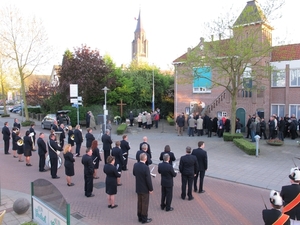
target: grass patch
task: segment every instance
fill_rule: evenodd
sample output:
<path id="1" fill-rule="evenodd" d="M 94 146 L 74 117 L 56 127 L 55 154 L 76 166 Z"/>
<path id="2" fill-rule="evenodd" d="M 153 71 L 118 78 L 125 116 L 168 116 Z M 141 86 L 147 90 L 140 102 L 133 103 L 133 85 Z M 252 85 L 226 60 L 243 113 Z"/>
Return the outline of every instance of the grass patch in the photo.
<path id="1" fill-rule="evenodd" d="M 2 114 L 1 117 L 10 117 L 10 114 Z"/>

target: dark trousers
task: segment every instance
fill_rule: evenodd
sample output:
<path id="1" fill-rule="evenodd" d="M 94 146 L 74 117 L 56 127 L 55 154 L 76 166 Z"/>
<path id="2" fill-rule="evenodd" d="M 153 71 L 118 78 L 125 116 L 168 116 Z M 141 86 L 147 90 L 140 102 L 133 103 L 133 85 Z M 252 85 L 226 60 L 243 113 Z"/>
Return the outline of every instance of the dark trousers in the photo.
<path id="1" fill-rule="evenodd" d="M 79 155 L 80 155 L 80 153 L 81 143 L 76 143 L 76 154 Z"/>
<path id="2" fill-rule="evenodd" d="M 251 131 L 250 127 L 247 127 L 247 134 L 246 138 L 249 138 L 249 135 L 251 138 Z"/>
<path id="3" fill-rule="evenodd" d="M 89 197 L 89 195 L 90 197 L 93 191 L 93 174 L 86 175 L 85 173 L 84 178 L 85 184 L 84 186 L 85 196 Z"/>
<path id="4" fill-rule="evenodd" d="M 60 145 L 63 150 L 64 144 L 64 139 L 63 139 L 61 140 L 60 141 Z"/>
<path id="5" fill-rule="evenodd" d="M 140 222 L 146 222 L 148 217 L 148 213 L 149 199 L 149 193 L 138 193 L 137 196 L 138 194 L 137 210 L 137 214 Z"/>
<path id="6" fill-rule="evenodd" d="M 4 153 L 6 154 L 10 153 L 8 152 L 9 150 L 9 138 L 8 140 L 4 140 Z"/>
<path id="7" fill-rule="evenodd" d="M 267 140 L 267 136 L 264 129 L 261 129 L 260 132 L 261 139 L 263 136 L 265 140 L 266 138 Z"/>
<path id="8" fill-rule="evenodd" d="M 43 171 L 45 166 L 45 154 L 41 154 L 40 156 L 39 154 L 39 171 Z"/>
<path id="9" fill-rule="evenodd" d="M 153 121 L 155 122 L 155 127 L 158 128 L 158 120 Z"/>
<path id="10" fill-rule="evenodd" d="M 198 136 L 203 136 L 203 129 L 197 129 L 197 132 Z"/>
<path id="11" fill-rule="evenodd" d="M 169 210 L 170 210 L 172 199 L 173 189 L 172 185 L 171 187 L 167 187 L 163 186 L 161 188 L 161 207 L 162 209 L 166 207 L 167 212 Z"/>
<path id="12" fill-rule="evenodd" d="M 210 130 L 208 130 L 208 137 L 211 137 L 212 133 L 212 131 Z"/>
<path id="13" fill-rule="evenodd" d="M 188 133 L 190 137 L 191 135 L 194 136 L 194 128 L 193 127 L 189 127 L 189 132 Z"/>
<path id="14" fill-rule="evenodd" d="M 194 189 L 195 191 L 199 190 L 199 192 L 203 191 L 203 182 L 205 174 L 205 171 L 199 171 L 194 178 Z M 198 190 L 197 185 L 198 175 L 199 177 L 199 188 Z"/>
<path id="15" fill-rule="evenodd" d="M 130 126 L 133 126 L 133 119 L 130 119 Z"/>
<path id="16" fill-rule="evenodd" d="M 51 177 L 53 178 L 57 177 L 57 170 L 58 162 L 58 158 L 51 158 L 50 156 L 51 171 Z"/>
<path id="17" fill-rule="evenodd" d="M 104 161 L 106 165 L 107 163 L 107 158 L 110 154 L 110 150 L 104 150 Z"/>
<path id="18" fill-rule="evenodd" d="M 188 185 L 188 190 L 187 195 L 189 199 L 192 198 L 192 186 L 194 178 L 194 176 L 192 175 L 183 175 L 183 173 L 181 177 L 182 179 L 182 188 L 181 197 L 184 199 L 186 196 L 186 185 Z"/>

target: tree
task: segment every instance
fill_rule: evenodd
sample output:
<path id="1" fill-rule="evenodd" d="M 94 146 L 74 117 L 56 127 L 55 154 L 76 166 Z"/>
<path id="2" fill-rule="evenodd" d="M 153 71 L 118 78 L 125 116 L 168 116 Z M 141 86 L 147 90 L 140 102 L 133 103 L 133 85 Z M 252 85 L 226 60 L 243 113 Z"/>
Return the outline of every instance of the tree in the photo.
<path id="1" fill-rule="evenodd" d="M 242 89 L 250 91 L 254 89 L 258 90 L 262 90 L 264 85 L 268 85 L 268 81 L 270 76 L 270 69 L 269 64 L 270 58 L 270 54 L 272 50 L 272 39 L 271 32 L 273 28 L 268 24 L 268 17 L 282 5 L 282 1 L 271 0 L 266 3 L 269 7 L 261 7 L 265 10 L 265 14 L 256 1 L 249 1 L 239 17 L 233 17 L 229 15 L 220 18 L 206 25 L 209 29 L 211 34 L 219 34 L 219 40 L 214 40 L 212 35 L 210 40 L 206 41 L 202 37 L 199 45 L 187 53 L 186 62 L 185 62 L 189 69 L 183 78 L 189 80 L 202 78 L 208 81 L 209 88 L 220 86 L 225 88 L 231 97 L 231 127 L 235 128 L 236 116 L 235 116 L 237 101 L 237 96 L 239 89 Z M 207 72 L 212 72 L 213 76 L 206 76 Z M 191 78 L 190 73 L 191 67 L 193 71 L 193 75 Z M 235 133 L 235 129 L 231 129 L 231 133 Z"/>
<path id="2" fill-rule="evenodd" d="M 47 99 L 54 93 L 54 87 L 51 86 L 50 81 L 46 80 L 35 80 L 30 86 L 29 84 L 28 90 L 26 93 L 26 98 L 29 105 L 40 105 Z"/>
<path id="3" fill-rule="evenodd" d="M 58 73 L 59 77 L 59 93 L 63 96 L 69 96 L 69 84 L 78 84 L 78 92 L 81 97 L 82 95 L 84 106 L 99 103 L 101 97 L 98 96 L 104 96 L 102 89 L 105 86 L 109 86 L 114 82 L 114 78 L 108 75 L 112 72 L 111 66 L 106 64 L 103 58 L 98 50 L 92 50 L 89 46 L 83 45 L 80 47 L 74 48 L 74 54 L 68 50 L 65 52 L 62 65 Z M 64 98 L 65 104 L 69 104 L 69 98 Z"/>
<path id="4" fill-rule="evenodd" d="M 24 81 L 34 73 L 38 67 L 48 62 L 50 58 L 48 56 L 52 49 L 47 44 L 48 39 L 42 23 L 34 18 L 25 18 L 16 7 L 8 7 L 1 10 L 0 15 L 0 42 L 3 44 L 0 50 L 0 54 L 15 63 L 20 79 L 21 92 L 24 103 L 25 115 L 27 122 L 29 118 L 27 106 L 27 101 L 25 93 L 26 88 Z"/>

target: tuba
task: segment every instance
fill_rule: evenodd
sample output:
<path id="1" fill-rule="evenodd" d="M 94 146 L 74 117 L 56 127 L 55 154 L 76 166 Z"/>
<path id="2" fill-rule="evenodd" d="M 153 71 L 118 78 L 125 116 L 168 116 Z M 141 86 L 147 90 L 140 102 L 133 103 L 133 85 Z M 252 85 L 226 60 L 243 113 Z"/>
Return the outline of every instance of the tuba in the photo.
<path id="1" fill-rule="evenodd" d="M 23 146 L 24 142 L 23 143 L 23 139 L 19 139 L 17 142 L 18 147 L 19 146 Z"/>

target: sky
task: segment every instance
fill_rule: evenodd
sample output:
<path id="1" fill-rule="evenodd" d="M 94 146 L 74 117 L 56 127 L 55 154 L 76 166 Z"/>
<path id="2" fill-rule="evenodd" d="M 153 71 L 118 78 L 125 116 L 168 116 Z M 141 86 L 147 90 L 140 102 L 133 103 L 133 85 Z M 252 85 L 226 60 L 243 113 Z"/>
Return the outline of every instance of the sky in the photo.
<path id="1" fill-rule="evenodd" d="M 53 65 L 61 64 L 62 56 L 67 49 L 72 51 L 76 48 L 82 45 L 86 45 L 94 49 L 98 49 L 101 55 L 109 54 L 118 67 L 122 64 L 128 65 L 131 60 L 131 44 L 134 38 L 134 33 L 137 22 L 134 18 L 138 18 L 139 10 L 141 9 L 141 19 L 146 33 L 146 37 L 149 43 L 148 48 L 149 52 L 148 59 L 149 64 L 153 64 L 164 70 L 173 68 L 172 61 L 186 52 L 187 48 L 196 46 L 199 43 L 200 37 L 211 36 L 204 33 L 204 23 L 216 20 L 218 16 L 227 12 L 239 14 L 246 5 L 247 0 L 211 0 L 207 1 L 195 0 L 188 0 L 184 1 L 174 0 L 56 0 L 49 1 L 35 0 L 1 0 L 1 5 L 14 5 L 18 7 L 22 13 L 33 15 L 42 20 L 49 38 L 49 43 L 55 50 L 55 56 L 46 67 L 41 68 L 39 73 L 50 75 Z M 273 38 L 279 37 L 282 41 L 273 41 L 273 45 L 296 43 L 300 43 L 299 26 L 297 17 L 300 6 L 300 1 L 292 0 L 286 0 L 285 5 L 281 9 L 280 13 L 282 16 L 275 24 L 271 24 L 275 29 L 273 32 Z"/>

